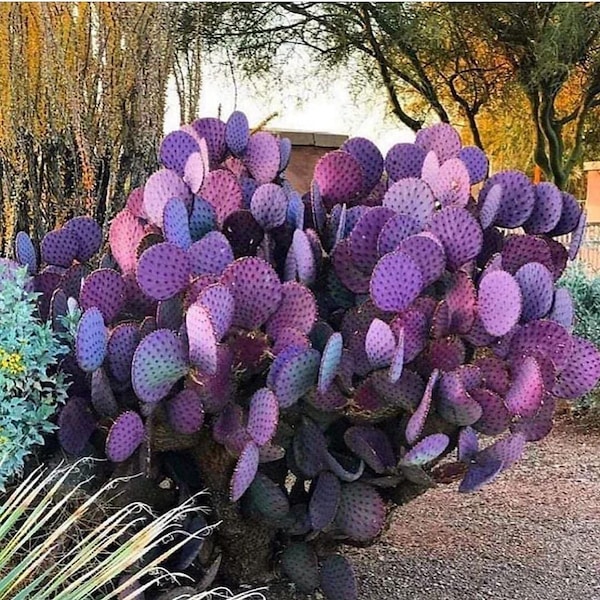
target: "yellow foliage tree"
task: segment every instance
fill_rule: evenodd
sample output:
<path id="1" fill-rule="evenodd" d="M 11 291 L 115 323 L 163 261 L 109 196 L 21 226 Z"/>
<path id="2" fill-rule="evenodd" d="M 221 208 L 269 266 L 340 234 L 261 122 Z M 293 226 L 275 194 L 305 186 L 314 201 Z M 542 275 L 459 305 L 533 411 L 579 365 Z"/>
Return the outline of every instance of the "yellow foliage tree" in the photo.
<path id="1" fill-rule="evenodd" d="M 129 190 L 138 185 L 156 164 L 156 151 L 162 134 L 167 85 L 174 59 L 171 31 L 173 20 L 167 5 L 143 3 L 82 3 L 0 3 L 0 212 L 4 217 L 0 230 L 0 246 L 6 250 L 16 229 L 28 230 L 37 238 L 74 214 L 91 214 L 104 223 L 120 208 Z"/>

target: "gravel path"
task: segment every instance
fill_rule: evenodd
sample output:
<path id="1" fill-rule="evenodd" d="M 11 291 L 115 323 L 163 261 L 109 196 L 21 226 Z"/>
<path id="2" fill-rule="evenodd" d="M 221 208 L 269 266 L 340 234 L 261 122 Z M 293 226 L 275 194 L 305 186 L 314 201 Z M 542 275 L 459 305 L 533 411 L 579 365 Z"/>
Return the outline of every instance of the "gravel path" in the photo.
<path id="1" fill-rule="evenodd" d="M 456 484 L 440 486 L 398 510 L 381 543 L 368 549 L 348 551 L 358 573 L 360 600 L 600 600 L 600 431 L 591 431 L 584 424 L 563 418 L 548 438 L 537 444 L 529 445 L 526 457 L 510 471 L 478 494 L 456 494 Z M 266 594 L 267 600 L 306 600 L 306 596 L 296 593 L 289 584 L 275 584 Z"/>

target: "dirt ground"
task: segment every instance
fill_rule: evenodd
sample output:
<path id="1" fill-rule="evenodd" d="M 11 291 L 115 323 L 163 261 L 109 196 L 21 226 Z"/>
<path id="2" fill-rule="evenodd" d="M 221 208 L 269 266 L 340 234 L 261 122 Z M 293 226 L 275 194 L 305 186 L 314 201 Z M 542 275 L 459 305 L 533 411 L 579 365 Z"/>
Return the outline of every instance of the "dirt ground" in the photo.
<path id="1" fill-rule="evenodd" d="M 473 494 L 456 494 L 457 484 L 440 486 L 397 511 L 390 528 L 381 543 L 368 549 L 348 551 L 359 578 L 359 598 L 364 600 L 600 600 L 600 429 L 589 422 L 562 417 L 548 438 L 528 447 L 526 456 L 518 464 L 481 492 Z M 306 596 L 296 593 L 290 584 L 275 584 L 265 593 L 267 600 L 306 600 Z"/>

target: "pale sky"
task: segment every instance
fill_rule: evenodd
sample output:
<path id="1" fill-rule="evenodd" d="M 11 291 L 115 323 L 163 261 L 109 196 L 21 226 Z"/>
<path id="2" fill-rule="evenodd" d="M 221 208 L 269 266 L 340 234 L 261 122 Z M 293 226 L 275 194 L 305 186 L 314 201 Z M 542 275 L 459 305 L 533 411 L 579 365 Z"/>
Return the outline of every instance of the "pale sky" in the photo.
<path id="1" fill-rule="evenodd" d="M 364 88 L 359 98 L 353 98 L 348 81 L 345 77 L 332 77 L 328 85 L 306 75 L 306 65 L 301 64 L 296 78 L 285 83 L 271 81 L 254 84 L 237 79 L 237 106 L 235 100 L 235 87 L 230 73 L 207 64 L 204 68 L 203 87 L 201 95 L 200 117 L 217 116 L 221 104 L 221 117 L 225 120 L 234 109 L 244 111 L 253 127 L 274 111 L 280 114 L 268 123 L 269 128 L 333 133 L 367 137 L 375 143 L 384 154 L 393 145 L 400 142 L 413 142 L 414 134 L 392 117 L 386 117 L 385 93 L 383 89 Z M 178 128 L 178 102 L 173 82 L 169 93 L 165 127 L 165 134 Z M 300 104 L 299 97 L 304 99 Z"/>

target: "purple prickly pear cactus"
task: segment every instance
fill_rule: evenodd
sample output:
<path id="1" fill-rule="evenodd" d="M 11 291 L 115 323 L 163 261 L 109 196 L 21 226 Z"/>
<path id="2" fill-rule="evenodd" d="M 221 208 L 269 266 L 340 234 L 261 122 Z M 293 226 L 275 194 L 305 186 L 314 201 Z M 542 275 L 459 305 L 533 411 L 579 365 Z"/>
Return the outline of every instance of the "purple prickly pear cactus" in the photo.
<path id="1" fill-rule="evenodd" d="M 61 320 L 76 300 L 82 310 L 71 352 L 62 366 L 74 379 L 73 393 L 60 414 L 58 439 L 69 454 L 105 453 L 120 474 L 142 463 L 153 479 L 174 481 L 181 499 L 207 485 L 213 516 L 228 533 L 214 538 L 225 569 L 237 564 L 236 543 L 246 543 L 258 555 L 276 547 L 275 540 L 293 540 L 280 552 L 281 571 L 308 593 L 320 587 L 328 600 L 355 600 L 358 588 L 349 563 L 339 555 L 324 554 L 344 540 L 365 545 L 377 539 L 405 485 L 424 490 L 436 484 L 439 460 L 464 476 L 459 491 L 473 492 L 492 482 L 551 430 L 557 399 L 576 399 L 594 388 L 600 378 L 600 351 L 573 333 L 575 307 L 568 293 L 555 285 L 585 236 L 586 218 L 575 198 L 548 183 L 534 185 L 525 174 L 510 170 L 488 175 L 489 161 L 480 148 L 463 147 L 458 133 L 446 123 L 419 131 L 414 144 L 395 144 L 384 157 L 371 141 L 355 137 L 317 161 L 308 194 L 300 195 L 285 177 L 293 146 L 270 132 L 252 129 L 246 116 L 237 110 L 226 120 L 205 117 L 166 136 L 158 151 L 163 167 L 133 191 L 108 228 L 110 252 L 100 261 L 95 256 L 102 245 L 101 229 L 90 217 L 77 217 L 44 237 L 39 250 L 24 232 L 15 239 L 15 259 L 30 272 L 41 315 L 62 331 Z M 213 545 L 190 543 L 176 555 L 179 565 L 200 561 Z M 193 518 L 184 527 L 192 533 L 198 529 Z M 561 241 L 564 234 L 572 234 L 568 250 Z"/>

